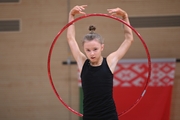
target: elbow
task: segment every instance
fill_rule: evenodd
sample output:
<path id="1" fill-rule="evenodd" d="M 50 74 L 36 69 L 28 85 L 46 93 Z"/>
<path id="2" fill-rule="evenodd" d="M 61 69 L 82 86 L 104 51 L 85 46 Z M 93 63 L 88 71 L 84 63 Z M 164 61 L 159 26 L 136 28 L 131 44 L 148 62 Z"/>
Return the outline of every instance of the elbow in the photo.
<path id="1" fill-rule="evenodd" d="M 67 35 L 66 37 L 68 41 L 69 39 L 70 41 L 71 37 Z"/>
<path id="2" fill-rule="evenodd" d="M 134 41 L 133 34 L 132 32 L 126 32 L 125 35 L 125 39 L 131 42 L 133 42 Z"/>
<path id="3" fill-rule="evenodd" d="M 68 41 L 72 40 L 74 38 L 70 35 L 68 33 L 66 37 Z"/>
<path id="4" fill-rule="evenodd" d="M 133 42 L 134 41 L 133 34 L 130 34 L 129 37 L 128 37 L 131 42 Z"/>
<path id="5" fill-rule="evenodd" d="M 68 42 L 76 41 L 75 40 L 75 38 L 71 36 L 67 36 L 67 38 L 66 38 Z"/>
<path id="6" fill-rule="evenodd" d="M 126 39 L 132 43 L 134 40 L 133 36 L 131 35 Z"/>
<path id="7" fill-rule="evenodd" d="M 132 38 L 133 39 L 128 39 L 128 40 L 131 46 L 132 42 L 133 44 L 134 39 Z"/>
<path id="8" fill-rule="evenodd" d="M 131 39 L 130 37 L 130 41 L 133 42 L 134 40 L 133 36 Z"/>

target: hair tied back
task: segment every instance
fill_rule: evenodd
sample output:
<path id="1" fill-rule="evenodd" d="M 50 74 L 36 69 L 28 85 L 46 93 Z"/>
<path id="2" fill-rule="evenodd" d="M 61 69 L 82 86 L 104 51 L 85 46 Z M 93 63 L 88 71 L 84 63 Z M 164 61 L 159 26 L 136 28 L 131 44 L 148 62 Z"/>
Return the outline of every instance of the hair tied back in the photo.
<path id="1" fill-rule="evenodd" d="M 92 25 L 90 25 L 89 28 L 90 33 L 94 33 L 94 32 L 96 29 L 97 28 Z"/>

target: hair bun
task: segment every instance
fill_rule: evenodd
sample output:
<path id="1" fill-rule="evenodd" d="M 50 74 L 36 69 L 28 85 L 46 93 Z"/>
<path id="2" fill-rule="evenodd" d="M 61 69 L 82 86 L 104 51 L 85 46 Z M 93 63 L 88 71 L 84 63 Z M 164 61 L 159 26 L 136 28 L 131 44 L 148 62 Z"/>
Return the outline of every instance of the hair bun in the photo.
<path id="1" fill-rule="evenodd" d="M 92 24 L 90 27 L 89 25 L 89 31 L 94 32 L 96 30 L 96 26 L 95 28 Z"/>

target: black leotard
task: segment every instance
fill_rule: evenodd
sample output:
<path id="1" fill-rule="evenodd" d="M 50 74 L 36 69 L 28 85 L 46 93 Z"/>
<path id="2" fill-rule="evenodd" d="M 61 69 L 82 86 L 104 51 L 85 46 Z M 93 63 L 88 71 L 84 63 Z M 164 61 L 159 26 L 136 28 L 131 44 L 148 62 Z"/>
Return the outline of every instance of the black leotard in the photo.
<path id="1" fill-rule="evenodd" d="M 81 74 L 82 83 L 83 95 L 84 96 L 83 103 L 83 120 L 118 120 L 118 116 L 116 110 L 115 104 L 113 98 L 113 75 L 109 68 L 107 63 L 106 58 L 104 58 L 102 64 L 99 66 L 91 66 L 89 62 L 89 60 L 86 60 L 83 66 Z"/>

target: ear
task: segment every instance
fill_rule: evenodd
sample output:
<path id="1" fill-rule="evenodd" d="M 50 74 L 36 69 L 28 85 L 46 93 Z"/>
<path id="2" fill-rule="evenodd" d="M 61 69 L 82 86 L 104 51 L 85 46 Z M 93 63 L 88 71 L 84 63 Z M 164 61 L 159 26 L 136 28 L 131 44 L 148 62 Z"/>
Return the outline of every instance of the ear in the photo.
<path id="1" fill-rule="evenodd" d="M 104 44 L 102 44 L 101 47 L 101 51 L 105 50 L 104 49 Z"/>

